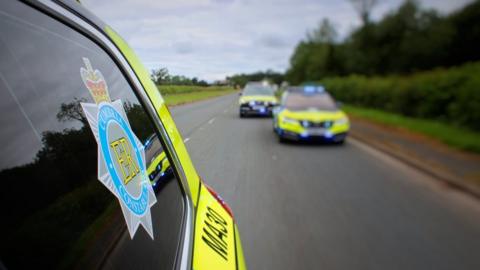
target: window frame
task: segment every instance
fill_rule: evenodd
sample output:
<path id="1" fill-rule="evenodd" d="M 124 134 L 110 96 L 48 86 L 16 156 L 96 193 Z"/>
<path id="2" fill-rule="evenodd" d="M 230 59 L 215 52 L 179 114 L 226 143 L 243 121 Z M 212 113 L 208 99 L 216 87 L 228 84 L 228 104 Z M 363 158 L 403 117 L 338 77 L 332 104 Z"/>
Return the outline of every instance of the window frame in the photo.
<path id="1" fill-rule="evenodd" d="M 20 0 L 25 4 L 50 17 L 70 28 L 92 41 L 95 45 L 102 49 L 115 64 L 121 73 L 127 81 L 153 124 L 155 131 L 159 133 L 159 139 L 164 150 L 170 161 L 182 193 L 184 210 L 182 220 L 178 246 L 177 247 L 174 268 L 180 270 L 191 269 L 192 263 L 193 238 L 195 209 L 193 205 L 192 197 L 184 170 L 162 120 L 157 113 L 155 107 L 146 92 L 135 72 L 119 49 L 101 29 L 98 25 L 95 25 L 61 3 L 45 0 L 32 1 L 24 0 Z"/>

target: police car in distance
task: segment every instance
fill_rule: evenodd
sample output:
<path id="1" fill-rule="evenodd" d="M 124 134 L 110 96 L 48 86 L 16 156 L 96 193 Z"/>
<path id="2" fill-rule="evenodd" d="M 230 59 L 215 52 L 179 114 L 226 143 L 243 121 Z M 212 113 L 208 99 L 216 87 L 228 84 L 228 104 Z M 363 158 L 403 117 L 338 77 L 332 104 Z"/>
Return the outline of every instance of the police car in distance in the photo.
<path id="1" fill-rule="evenodd" d="M 239 100 L 239 114 L 240 118 L 251 115 L 264 116 L 271 116 L 274 106 L 276 106 L 278 102 L 274 94 L 274 88 L 266 83 L 256 82 L 250 82 L 246 84 Z"/>
<path id="2" fill-rule="evenodd" d="M 280 141 L 288 140 L 307 141 L 317 140 L 342 144 L 347 136 L 350 126 L 348 117 L 340 108 L 328 92 L 326 92 L 323 86 L 303 86 L 301 87 L 290 87 L 282 94 L 281 103 L 274 109 L 273 116 L 273 127 Z"/>

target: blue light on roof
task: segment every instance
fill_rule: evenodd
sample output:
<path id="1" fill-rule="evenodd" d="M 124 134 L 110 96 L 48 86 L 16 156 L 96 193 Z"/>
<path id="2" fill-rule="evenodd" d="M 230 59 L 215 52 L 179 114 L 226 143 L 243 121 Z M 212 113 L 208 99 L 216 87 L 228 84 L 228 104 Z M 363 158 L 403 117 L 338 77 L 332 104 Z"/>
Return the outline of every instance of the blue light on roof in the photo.
<path id="1" fill-rule="evenodd" d="M 316 92 L 316 87 L 314 86 L 305 86 L 304 88 L 304 92 L 308 93 L 312 93 Z"/>

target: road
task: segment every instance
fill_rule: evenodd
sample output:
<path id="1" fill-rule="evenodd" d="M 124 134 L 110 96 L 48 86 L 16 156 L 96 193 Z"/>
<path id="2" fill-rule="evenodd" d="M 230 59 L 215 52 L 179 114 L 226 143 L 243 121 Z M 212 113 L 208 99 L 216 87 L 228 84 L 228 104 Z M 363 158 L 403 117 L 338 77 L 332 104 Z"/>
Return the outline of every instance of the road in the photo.
<path id="1" fill-rule="evenodd" d="M 248 269 L 476 269 L 480 269 L 480 202 L 445 186 L 423 174 L 361 143 L 349 138 L 344 146 L 279 144 L 272 130 L 271 119 L 263 118 L 239 119 L 238 114 L 238 96 L 234 94 L 214 99 L 172 108 L 171 112 L 183 136 L 199 175 L 227 201 L 233 210 L 240 232 Z"/>

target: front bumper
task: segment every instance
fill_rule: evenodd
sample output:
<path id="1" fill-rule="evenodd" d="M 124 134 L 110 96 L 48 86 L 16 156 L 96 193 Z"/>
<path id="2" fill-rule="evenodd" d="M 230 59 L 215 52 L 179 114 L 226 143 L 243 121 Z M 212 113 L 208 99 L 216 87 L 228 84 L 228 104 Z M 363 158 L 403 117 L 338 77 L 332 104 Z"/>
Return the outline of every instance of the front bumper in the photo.
<path id="1" fill-rule="evenodd" d="M 325 133 L 323 134 L 310 134 L 307 132 L 298 133 L 287 130 L 277 128 L 276 131 L 279 137 L 283 139 L 287 139 L 297 141 L 311 141 L 334 142 L 340 142 L 344 141 L 348 134 L 348 132 L 333 133 L 329 131 L 325 131 Z"/>
<path id="2" fill-rule="evenodd" d="M 298 123 L 294 123 L 284 122 L 278 119 L 274 119 L 277 124 L 278 125 L 274 125 L 276 132 L 280 138 L 298 141 L 313 141 L 336 142 L 343 142 L 347 136 L 349 131 L 350 127 L 349 123 L 336 124 L 334 121 L 329 121 L 317 122 L 315 125 L 311 124 L 310 127 L 305 127 Z"/>
<path id="3" fill-rule="evenodd" d="M 244 104 L 240 105 L 240 114 L 245 115 L 261 115 L 259 116 L 266 115 L 271 116 L 272 114 L 273 109 L 273 105 L 257 105 Z"/>

